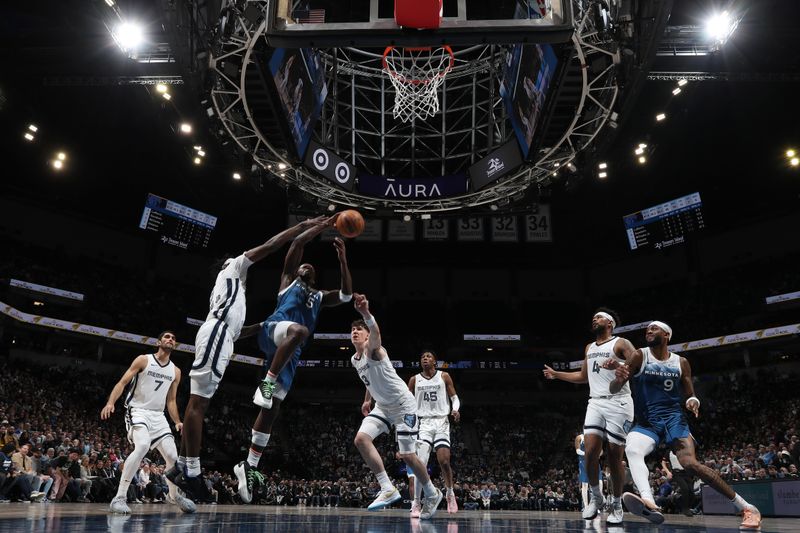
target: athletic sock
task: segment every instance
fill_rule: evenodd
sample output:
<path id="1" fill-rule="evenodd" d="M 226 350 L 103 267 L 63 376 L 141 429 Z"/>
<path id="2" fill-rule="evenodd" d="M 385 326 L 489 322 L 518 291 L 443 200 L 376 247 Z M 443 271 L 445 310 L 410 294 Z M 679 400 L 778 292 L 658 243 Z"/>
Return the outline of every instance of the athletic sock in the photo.
<path id="1" fill-rule="evenodd" d="M 267 375 L 264 380 L 273 383 L 273 384 L 277 382 L 277 375 L 273 373 L 270 371 L 268 371 Z"/>
<path id="2" fill-rule="evenodd" d="M 448 487 L 446 493 L 447 496 L 454 496 L 454 491 L 453 487 Z"/>
<path id="3" fill-rule="evenodd" d="M 428 482 L 423 485 L 423 490 L 427 498 L 428 497 L 433 497 L 436 493 L 436 488 L 435 486 L 429 478 Z M 419 480 L 416 481 L 419 482 Z"/>
<path id="4" fill-rule="evenodd" d="M 178 470 L 182 470 L 185 469 L 186 463 L 186 457 L 184 456 L 178 456 L 176 463 L 177 465 Z"/>
<path id="5" fill-rule="evenodd" d="M 186 457 L 186 473 L 187 477 L 196 477 L 201 474 L 200 457 Z"/>
<path id="6" fill-rule="evenodd" d="M 591 487 L 591 491 L 594 498 L 599 499 L 603 498 L 602 491 L 599 484 L 598 485 L 592 486 Z"/>
<path id="7" fill-rule="evenodd" d="M 258 467 L 262 455 L 262 451 L 257 451 L 251 446 L 248 452 L 247 462 L 251 467 L 256 468 Z"/>
<path id="8" fill-rule="evenodd" d="M 376 475 L 377 480 L 379 483 L 383 492 L 393 491 L 395 488 L 389 478 L 388 474 L 384 470 L 382 472 Z"/>
<path id="9" fill-rule="evenodd" d="M 264 449 L 267 445 L 271 434 L 260 432 L 255 430 L 251 430 L 251 446 L 249 449 L 247 460 L 248 464 L 252 467 L 257 468 Z"/>
<path id="10" fill-rule="evenodd" d="M 423 484 L 417 479 L 415 479 L 414 492 L 414 497 L 415 501 L 420 502 L 422 494 Z"/>
<path id="11" fill-rule="evenodd" d="M 613 496 L 612 501 L 615 507 L 621 505 L 621 497 L 619 496 Z"/>
<path id="12" fill-rule="evenodd" d="M 747 508 L 754 508 L 754 505 L 750 504 L 745 500 L 737 493 L 735 493 L 735 497 L 730 502 L 736 507 L 737 511 L 742 511 Z"/>

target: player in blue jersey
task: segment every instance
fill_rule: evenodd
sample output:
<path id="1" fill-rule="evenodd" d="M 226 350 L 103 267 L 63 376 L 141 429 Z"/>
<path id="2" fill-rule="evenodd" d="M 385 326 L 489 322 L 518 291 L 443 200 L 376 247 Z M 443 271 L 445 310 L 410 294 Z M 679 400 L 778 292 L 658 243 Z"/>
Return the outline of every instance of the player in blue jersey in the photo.
<path id="1" fill-rule="evenodd" d="M 757 508 L 747 502 L 739 495 L 712 469 L 699 462 L 696 457 L 695 446 L 682 405 L 695 416 L 699 416 L 700 401 L 694 394 L 690 365 L 687 359 L 669 351 L 668 344 L 673 331 L 665 322 L 655 321 L 649 324 L 646 333 L 647 347 L 635 351 L 631 359 L 622 364 L 612 361 L 606 362 L 606 368 L 616 368 L 614 381 L 608 386 L 612 395 L 633 377 L 635 415 L 636 424 L 628 435 L 626 442 L 626 453 L 634 482 L 640 493 L 640 497 L 630 493 L 623 494 L 623 501 L 630 512 L 646 518 L 654 523 L 661 523 L 664 519 L 654 501 L 645 459 L 661 442 L 671 447 L 683 468 L 688 472 L 697 476 L 728 499 L 743 515 L 742 528 L 759 529 L 762 518 Z"/>
<path id="2" fill-rule="evenodd" d="M 341 279 L 340 289 L 331 290 L 319 290 L 314 287 L 316 272 L 313 266 L 307 263 L 301 263 L 305 245 L 335 221 L 335 214 L 326 225 L 313 227 L 296 237 L 290 246 L 285 259 L 275 311 L 263 323 L 243 327 L 241 338 L 257 334 L 259 347 L 265 354 L 265 364 L 269 370 L 254 394 L 253 402 L 261 408 L 252 429 L 251 444 L 247 459 L 236 465 L 234 471 L 239 481 L 239 493 L 245 503 L 252 501 L 253 489 L 259 477 L 257 467 L 264 449 L 269 441 L 272 426 L 278 415 L 281 403 L 291 387 L 302 349 L 313 334 L 322 307 L 339 305 L 352 300 L 352 281 L 347 261 L 344 241 L 337 237 L 333 242 L 339 260 Z"/>
<path id="3" fill-rule="evenodd" d="M 590 503 L 589 494 L 589 490 L 590 482 L 585 463 L 585 449 L 584 434 L 582 433 L 577 435 L 574 441 L 575 450 L 578 457 L 578 480 L 579 478 L 583 509 Z M 601 484 L 603 480 L 602 469 L 598 466 L 598 478 Z M 600 453 L 602 456 L 602 449 Z"/>

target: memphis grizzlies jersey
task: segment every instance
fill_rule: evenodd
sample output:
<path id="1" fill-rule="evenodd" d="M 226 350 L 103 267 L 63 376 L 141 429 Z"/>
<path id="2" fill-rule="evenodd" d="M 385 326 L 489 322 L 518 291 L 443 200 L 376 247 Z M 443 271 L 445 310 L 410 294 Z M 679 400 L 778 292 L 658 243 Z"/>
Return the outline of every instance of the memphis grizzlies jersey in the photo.
<path id="1" fill-rule="evenodd" d="M 643 359 L 641 369 L 633 378 L 636 397 L 635 403 L 637 422 L 643 422 L 652 418 L 660 418 L 673 415 L 677 412 L 681 414 L 683 392 L 681 382 L 681 376 L 680 355 L 671 352 L 668 359 L 664 361 L 658 360 L 651 352 L 650 348 L 642 348 Z"/>
<path id="2" fill-rule="evenodd" d="M 175 378 L 175 364 L 171 361 L 162 366 L 154 354 L 148 354 L 147 366 L 133 377 L 125 402 L 126 407 L 145 409 L 163 412 L 165 408 L 168 391 Z"/>
<path id="3" fill-rule="evenodd" d="M 437 370 L 433 377 L 427 378 L 420 372 L 415 379 L 415 396 L 417 404 L 417 414 L 421 417 L 445 417 L 449 415 L 450 411 L 450 406 L 446 391 L 446 385 L 442 377 L 442 372 Z"/>
<path id="4" fill-rule="evenodd" d="M 408 403 L 413 403 L 413 398 L 406 384 L 398 375 L 388 356 L 376 361 L 365 354 L 358 359 L 355 353 L 351 358 L 351 363 L 357 372 L 360 378 L 367 388 L 370 394 L 375 400 L 377 405 L 387 409 L 401 408 L 405 400 L 412 400 Z"/>
<path id="5" fill-rule="evenodd" d="M 612 358 L 620 363 L 624 361 L 615 355 L 614 348 L 620 337 L 613 337 L 599 345 L 595 342 L 591 343 L 586 352 L 587 375 L 590 388 L 590 397 L 594 398 L 607 397 L 611 394 L 609 390 L 610 384 L 615 378 L 615 370 L 603 368 L 603 364 L 608 360 Z M 614 396 L 631 395 L 630 386 L 626 382 L 620 391 Z"/>
<path id="6" fill-rule="evenodd" d="M 228 325 L 228 332 L 234 341 L 239 337 L 246 313 L 245 285 L 248 269 L 254 263 L 242 253 L 240 256 L 228 261 L 227 265 L 218 273 L 210 299 L 210 311 L 205 321 L 220 320 Z"/>
<path id="7" fill-rule="evenodd" d="M 313 334 L 317 322 L 322 302 L 322 292 L 312 288 L 297 278 L 278 295 L 278 301 L 275 311 L 268 317 L 267 322 L 291 321 L 304 326 Z"/>

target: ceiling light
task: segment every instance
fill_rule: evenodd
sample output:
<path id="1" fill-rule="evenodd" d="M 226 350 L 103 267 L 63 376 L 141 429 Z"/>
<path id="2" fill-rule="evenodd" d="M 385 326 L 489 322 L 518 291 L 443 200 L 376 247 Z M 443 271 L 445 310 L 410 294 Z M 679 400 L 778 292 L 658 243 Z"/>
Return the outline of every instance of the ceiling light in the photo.
<path id="1" fill-rule="evenodd" d="M 121 49 L 126 52 L 129 51 L 134 50 L 143 42 L 144 38 L 142 26 L 136 23 L 126 22 L 118 25 L 113 32 L 113 36 Z"/>
<path id="2" fill-rule="evenodd" d="M 795 157 L 796 153 L 797 152 L 793 149 L 788 149 L 786 152 L 786 156 L 789 158 Z"/>
<path id="3" fill-rule="evenodd" d="M 197 152 L 200 157 L 204 157 L 206 154 L 206 152 L 202 150 L 198 150 Z"/>
<path id="4" fill-rule="evenodd" d="M 644 153 L 644 149 L 640 147 L 635 150 L 635 155 L 642 155 Z"/>
<path id="5" fill-rule="evenodd" d="M 199 157 L 195 157 L 193 161 L 195 163 L 193 164 L 200 165 L 202 161 L 203 160 Z"/>
<path id="6" fill-rule="evenodd" d="M 600 164 L 599 162 L 598 168 L 602 170 L 607 168 L 607 163 L 605 162 L 601 162 Z"/>
<path id="7" fill-rule="evenodd" d="M 336 205 L 332 203 L 327 206 L 327 211 L 330 212 L 334 212 L 336 208 Z"/>
<path id="8" fill-rule="evenodd" d="M 552 172 L 552 176 L 556 177 L 558 176 L 558 172 Z"/>
<path id="9" fill-rule="evenodd" d="M 234 172 L 232 176 L 234 180 L 241 180 L 241 174 L 237 172 Z"/>
<path id="10" fill-rule="evenodd" d="M 673 95 L 677 95 L 681 93 L 682 91 L 680 87 L 676 87 L 672 92 Z"/>
<path id="11" fill-rule="evenodd" d="M 606 178 L 607 176 L 607 172 L 600 172 L 598 175 L 599 178 L 602 179 Z"/>
<path id="12" fill-rule="evenodd" d="M 186 123 L 182 123 L 180 126 L 180 131 L 185 134 L 188 134 L 192 132 L 192 127 L 190 124 Z"/>
<path id="13" fill-rule="evenodd" d="M 63 168 L 63 161 L 58 159 L 52 161 L 52 165 L 55 169 L 59 170 Z"/>
<path id="14" fill-rule="evenodd" d="M 554 164 L 554 168 L 558 168 L 560 165 L 560 163 L 559 162 L 555 162 Z"/>
<path id="15" fill-rule="evenodd" d="M 733 18 L 726 10 L 722 12 L 714 15 L 706 23 L 706 32 L 709 38 L 720 45 L 724 43 L 731 35 L 735 30 L 739 22 Z"/>
<path id="16" fill-rule="evenodd" d="M 493 348 L 489 347 L 488 348 L 487 346 L 486 351 L 493 351 Z"/>
<path id="17" fill-rule="evenodd" d="M 57 159 L 61 161 L 64 161 L 66 158 L 66 154 L 63 152 L 59 152 L 57 155 Z"/>
<path id="18" fill-rule="evenodd" d="M 156 91 L 159 93 L 166 93 L 168 88 L 166 87 L 168 86 L 162 83 L 160 83 L 156 85 Z"/>
<path id="19" fill-rule="evenodd" d="M 793 157 L 790 161 L 791 166 L 795 166 L 796 168 L 799 164 L 800 166 L 800 158 L 796 157 Z"/>
<path id="20" fill-rule="evenodd" d="M 24 138 L 28 141 L 33 141 L 35 137 L 30 133 L 26 132 L 24 135 Z"/>
<path id="21" fill-rule="evenodd" d="M 643 155 L 638 158 L 638 162 L 641 164 L 645 164 L 647 160 L 647 158 Z"/>
<path id="22" fill-rule="evenodd" d="M 194 145 L 193 148 L 195 151 L 199 151 L 202 150 L 202 146 L 198 145 Z"/>
<path id="23" fill-rule="evenodd" d="M 639 143 L 638 146 L 640 148 L 646 148 L 647 146 L 647 144 L 643 143 Z"/>
<path id="24" fill-rule="evenodd" d="M 656 118 L 657 121 L 663 121 L 666 117 L 665 113 L 661 113 L 657 115 Z"/>
<path id="25" fill-rule="evenodd" d="M 287 168 L 287 166 L 286 164 L 281 162 L 281 163 L 278 164 L 278 168 L 281 170 L 283 170 Z"/>
<path id="26" fill-rule="evenodd" d="M 105 2 L 109 7 L 113 7 L 114 5 L 114 0 L 105 0 Z"/>
<path id="27" fill-rule="evenodd" d="M 166 92 L 162 94 L 162 96 L 163 98 L 168 101 L 171 100 L 172 97 L 171 96 L 168 92 Z"/>
<path id="28" fill-rule="evenodd" d="M 36 125 L 30 124 L 28 127 L 28 129 L 32 132 L 36 133 L 38 131 L 38 127 Z"/>
<path id="29" fill-rule="evenodd" d="M 492 211 L 496 211 L 498 210 L 498 206 L 495 204 L 491 204 L 490 206 L 490 210 Z"/>
<path id="30" fill-rule="evenodd" d="M 682 87 L 683 86 L 687 84 L 689 82 L 685 79 L 682 79 L 678 81 L 678 86 Z"/>
<path id="31" fill-rule="evenodd" d="M 406 213 L 403 217 L 403 221 L 406 222 L 410 222 L 412 218 L 411 215 L 407 214 Z"/>

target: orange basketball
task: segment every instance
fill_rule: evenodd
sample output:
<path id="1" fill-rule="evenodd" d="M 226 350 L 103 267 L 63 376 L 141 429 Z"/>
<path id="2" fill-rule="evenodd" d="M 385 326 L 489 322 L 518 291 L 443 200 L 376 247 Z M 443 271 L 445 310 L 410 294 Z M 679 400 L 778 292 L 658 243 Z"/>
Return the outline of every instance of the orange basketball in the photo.
<path id="1" fill-rule="evenodd" d="M 355 238 L 363 232 L 365 225 L 365 221 L 362 215 L 358 212 L 354 210 L 345 210 L 339 214 L 336 220 L 335 225 L 340 234 L 348 238 Z"/>

